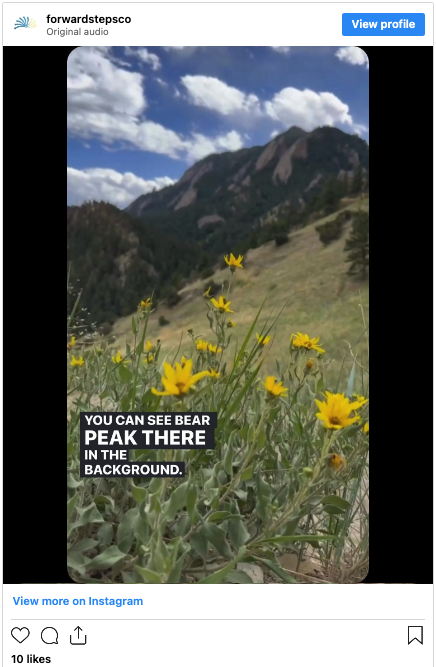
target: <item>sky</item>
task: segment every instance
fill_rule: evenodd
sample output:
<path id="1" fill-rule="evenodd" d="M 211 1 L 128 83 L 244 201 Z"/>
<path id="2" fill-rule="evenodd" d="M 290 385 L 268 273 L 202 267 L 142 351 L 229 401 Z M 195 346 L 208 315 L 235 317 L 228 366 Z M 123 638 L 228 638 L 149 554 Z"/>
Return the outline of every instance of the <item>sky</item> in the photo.
<path id="1" fill-rule="evenodd" d="M 266 144 L 276 135 L 295 125 L 309 131 L 321 125 L 333 126 L 369 141 L 369 63 L 365 53 L 357 47 L 79 47 L 69 55 L 67 71 L 67 204 L 80 204 L 86 200 L 107 201 L 123 209 L 140 195 L 176 182 L 191 165 L 210 154 Z"/>

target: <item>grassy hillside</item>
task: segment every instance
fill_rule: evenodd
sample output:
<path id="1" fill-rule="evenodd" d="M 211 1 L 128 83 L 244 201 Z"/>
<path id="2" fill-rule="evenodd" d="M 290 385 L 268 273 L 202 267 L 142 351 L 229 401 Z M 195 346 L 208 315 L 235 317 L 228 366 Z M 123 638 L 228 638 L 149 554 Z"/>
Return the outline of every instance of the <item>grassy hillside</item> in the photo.
<path id="1" fill-rule="evenodd" d="M 365 355 L 366 343 L 360 303 L 362 303 L 365 319 L 368 326 L 368 285 L 348 276 L 344 244 L 350 230 L 350 223 L 346 224 L 341 238 L 324 248 L 314 227 L 337 216 L 334 214 L 290 234 L 289 243 L 277 248 L 273 242 L 249 252 L 243 262 L 244 270 L 237 270 L 233 277 L 230 296 L 233 320 L 238 324 L 233 330 L 233 345 L 238 340 L 240 344 L 248 330 L 262 301 L 267 299 L 256 329 L 260 332 L 269 317 L 274 317 L 288 300 L 272 332 L 273 338 L 267 350 L 266 371 L 275 369 L 275 359 L 286 358 L 290 334 L 299 331 L 319 337 L 326 350 L 325 363 L 332 361 L 336 373 L 348 346 L 346 341 L 352 344 L 361 336 L 360 340 L 353 349 L 356 353 Z M 161 305 L 151 316 L 147 338 L 161 340 L 163 353 L 172 360 L 180 344 L 184 354 L 191 354 L 192 344 L 186 333 L 189 328 L 208 341 L 215 342 L 206 317 L 207 310 L 202 294 L 208 282 L 222 283 L 231 276 L 227 269 L 217 271 L 211 278 L 190 284 L 181 291 L 182 301 L 172 309 Z M 131 316 L 117 320 L 113 332 L 116 337 L 114 348 L 124 350 L 126 341 L 132 342 Z M 369 210 L 369 198 L 348 202 L 349 210 Z M 162 315 L 169 321 L 169 325 L 159 326 L 158 319 Z M 353 364 L 350 355 L 345 363 Z"/>

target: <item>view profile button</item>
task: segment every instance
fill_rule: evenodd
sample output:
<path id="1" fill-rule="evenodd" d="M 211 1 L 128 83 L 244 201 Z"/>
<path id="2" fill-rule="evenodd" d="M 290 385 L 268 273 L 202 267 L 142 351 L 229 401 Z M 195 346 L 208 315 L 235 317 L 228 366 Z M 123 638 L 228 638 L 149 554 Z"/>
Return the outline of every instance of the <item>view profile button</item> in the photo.
<path id="1" fill-rule="evenodd" d="M 415 640 L 421 644 L 423 644 L 423 626 L 408 626 L 408 645 L 409 645 Z"/>
<path id="2" fill-rule="evenodd" d="M 425 13 L 342 13 L 342 36 L 425 36 Z"/>

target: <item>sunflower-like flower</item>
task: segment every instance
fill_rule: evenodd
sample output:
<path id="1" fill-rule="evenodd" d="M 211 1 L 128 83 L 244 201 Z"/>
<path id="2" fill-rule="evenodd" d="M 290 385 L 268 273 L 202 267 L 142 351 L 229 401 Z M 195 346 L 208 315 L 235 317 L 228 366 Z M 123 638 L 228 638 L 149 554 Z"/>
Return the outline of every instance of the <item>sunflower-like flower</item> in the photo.
<path id="1" fill-rule="evenodd" d="M 213 345 L 209 343 L 208 348 L 209 352 L 214 355 L 218 354 L 222 352 L 222 348 L 217 345 Z"/>
<path id="2" fill-rule="evenodd" d="M 218 378 L 220 377 L 220 373 L 216 371 L 213 369 L 212 368 L 209 372 L 210 377 L 214 378 Z"/>
<path id="3" fill-rule="evenodd" d="M 211 286 L 209 286 L 207 290 L 203 293 L 203 297 L 206 299 L 211 299 L 210 290 L 211 290 Z"/>
<path id="4" fill-rule="evenodd" d="M 239 255 L 237 259 L 233 254 L 234 253 L 230 253 L 230 255 L 224 257 L 225 261 L 229 267 L 232 272 L 237 268 L 239 268 L 243 269 L 243 267 L 241 263 L 243 259 L 243 255 Z"/>
<path id="5" fill-rule="evenodd" d="M 164 371 L 165 375 L 162 378 L 162 383 L 164 387 L 164 391 L 159 391 L 153 387 L 151 393 L 161 396 L 167 396 L 171 395 L 178 396 L 183 396 L 187 394 L 191 387 L 203 378 L 210 375 L 210 371 L 202 371 L 192 376 L 192 359 L 188 359 L 183 367 L 177 361 L 174 368 L 167 362 L 164 363 Z"/>
<path id="6" fill-rule="evenodd" d="M 361 402 L 357 401 L 352 403 L 342 394 L 333 394 L 327 391 L 325 395 L 327 400 L 322 402 L 318 400 L 315 401 L 320 411 L 316 416 L 321 421 L 323 421 L 326 428 L 338 430 L 356 422 L 360 419 L 357 415 L 351 416 L 353 412 L 361 407 Z"/>
<path id="7" fill-rule="evenodd" d="M 76 345 L 76 337 L 74 336 L 72 336 L 69 343 L 67 343 L 67 349 L 70 349 Z"/>
<path id="8" fill-rule="evenodd" d="M 197 341 L 196 348 L 197 350 L 203 352 L 208 350 L 208 345 L 210 344 L 206 341 L 202 341 L 204 340 L 200 339 Z"/>
<path id="9" fill-rule="evenodd" d="M 230 319 L 227 322 L 227 328 L 232 328 L 236 326 L 236 323 L 234 322 Z"/>
<path id="10" fill-rule="evenodd" d="M 361 403 L 361 407 L 370 401 L 366 398 L 365 397 L 360 395 L 356 393 L 355 392 L 352 396 L 353 398 Z"/>
<path id="11" fill-rule="evenodd" d="M 291 334 L 291 341 L 294 346 L 298 348 L 303 348 L 307 350 L 314 350 L 322 354 L 326 351 L 318 344 L 320 338 L 310 338 L 308 334 L 304 334 L 297 332 L 297 334 Z"/>
<path id="12" fill-rule="evenodd" d="M 152 363 L 154 360 L 154 355 L 150 353 L 148 353 L 144 359 L 144 363 Z"/>
<path id="13" fill-rule="evenodd" d="M 216 309 L 223 313 L 228 312 L 226 313 L 231 313 L 235 312 L 231 310 L 230 307 L 231 302 L 226 299 L 222 294 L 217 301 L 215 298 L 211 298 L 211 302 Z"/>
<path id="14" fill-rule="evenodd" d="M 264 386 L 270 397 L 278 397 L 284 395 L 288 392 L 287 388 L 283 387 L 283 382 L 277 382 L 274 376 L 268 376 L 265 381 Z"/>
<path id="15" fill-rule="evenodd" d="M 271 340 L 271 336 L 266 335 L 262 336 L 256 333 L 256 337 L 259 345 L 265 345 L 269 344 L 270 340 Z"/>
<path id="16" fill-rule="evenodd" d="M 84 360 L 83 357 L 79 357 L 77 358 L 73 355 L 71 362 L 71 366 L 75 367 L 79 367 L 83 365 L 84 364 Z"/>
<path id="17" fill-rule="evenodd" d="M 147 299 L 141 301 L 138 307 L 140 309 L 144 309 L 148 308 L 152 306 L 152 302 L 151 298 L 147 298 Z"/>
<path id="18" fill-rule="evenodd" d="M 119 350 L 116 356 L 112 356 L 112 359 L 113 363 L 117 363 L 118 364 L 122 362 L 123 362 L 124 359 Z M 129 363 L 130 361 L 129 359 L 124 362 L 125 363 Z"/>
<path id="19" fill-rule="evenodd" d="M 154 351 L 155 349 L 155 347 L 153 343 L 149 340 L 148 339 L 144 346 L 144 351 L 147 352 Z"/>
<path id="20" fill-rule="evenodd" d="M 336 453 L 333 453 L 328 456 L 328 464 L 336 470 L 338 470 L 341 468 L 345 468 L 347 464 L 345 458 Z"/>
<path id="21" fill-rule="evenodd" d="M 364 424 L 363 431 L 364 433 L 369 436 L 369 422 L 367 422 Z"/>
<path id="22" fill-rule="evenodd" d="M 314 363 L 312 358 L 311 358 L 306 362 L 305 366 L 305 370 L 308 372 L 310 372 L 313 368 Z"/>

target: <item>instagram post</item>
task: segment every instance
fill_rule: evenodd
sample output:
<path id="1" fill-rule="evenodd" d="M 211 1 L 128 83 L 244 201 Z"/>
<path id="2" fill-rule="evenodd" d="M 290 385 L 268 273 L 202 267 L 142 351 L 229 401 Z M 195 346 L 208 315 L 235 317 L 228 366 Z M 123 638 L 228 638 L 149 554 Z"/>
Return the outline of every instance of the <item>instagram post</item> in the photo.
<path id="1" fill-rule="evenodd" d="M 290 47 L 144 47 L 78 47 L 69 54 L 67 66 L 68 121 L 67 296 L 67 558 L 69 576 L 78 583 L 358 583 L 368 574 L 369 532 L 369 231 L 368 58 L 363 49 L 299 47 L 290 59 Z"/>
<path id="2" fill-rule="evenodd" d="M 321 659 L 328 667 L 392 663 L 400 667 L 433 665 L 432 455 L 427 434 L 429 389 L 420 387 L 429 375 L 428 333 L 417 343 L 407 319 L 428 310 L 417 298 L 429 281 L 428 202 L 433 191 L 430 137 L 432 110 L 433 6 L 429 3 L 331 3 L 175 2 L 142 3 L 4 3 L 2 16 L 3 202 L 4 296 L 3 399 L 2 664 L 118 665 L 123 661 L 200 663 L 249 662 L 255 667 L 290 659 Z M 65 201 L 62 167 L 64 163 L 65 74 L 67 135 L 67 446 L 62 445 L 58 388 L 61 245 L 59 224 Z M 376 261 L 375 394 L 370 398 L 369 224 L 370 216 L 370 100 L 373 161 L 371 219 L 376 241 Z M 370 405 L 379 393 L 379 405 L 370 467 Z M 232 589 L 232 585 L 279 585 L 272 589 Z M 218 584 L 211 595 L 197 586 Z"/>

